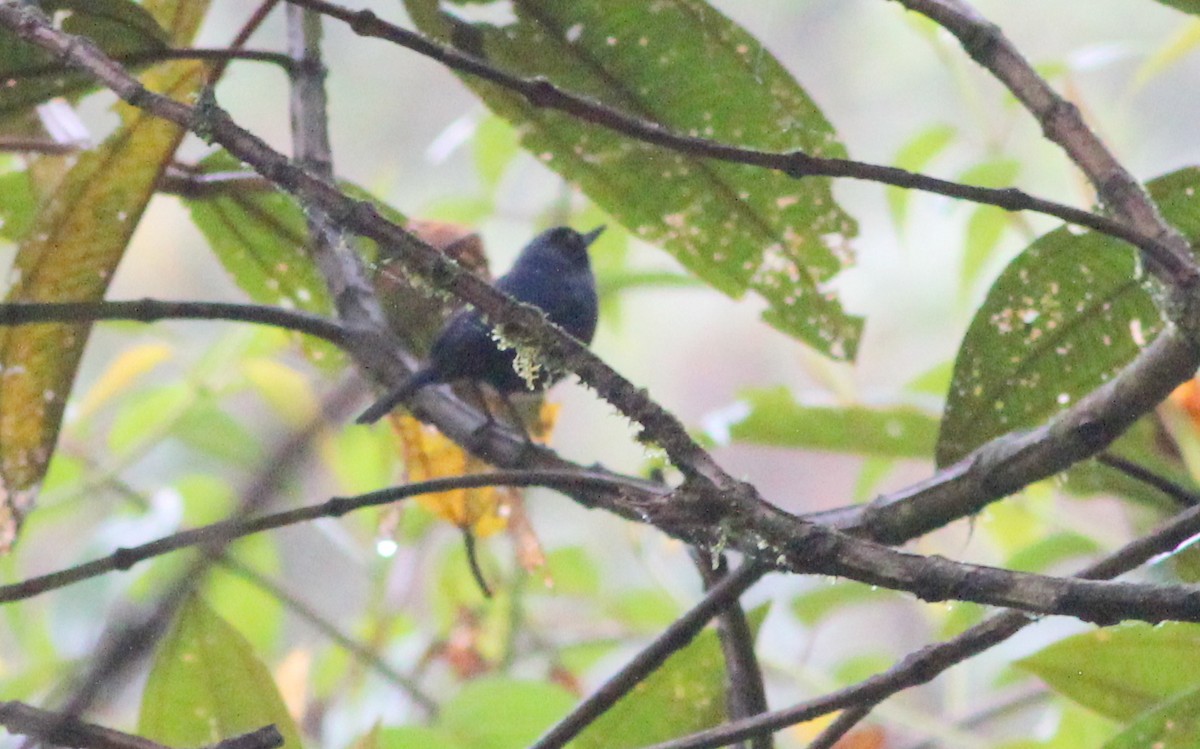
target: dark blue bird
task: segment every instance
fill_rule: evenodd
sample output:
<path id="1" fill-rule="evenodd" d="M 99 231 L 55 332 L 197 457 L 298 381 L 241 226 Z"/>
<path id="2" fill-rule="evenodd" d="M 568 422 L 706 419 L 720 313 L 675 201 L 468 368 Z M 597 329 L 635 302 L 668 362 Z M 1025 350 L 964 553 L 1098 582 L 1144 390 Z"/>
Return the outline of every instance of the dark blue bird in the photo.
<path id="1" fill-rule="evenodd" d="M 568 227 L 552 228 L 535 237 L 522 251 L 509 271 L 495 282 L 495 287 L 516 299 L 544 310 L 548 319 L 585 344 L 590 344 L 597 324 L 598 304 L 595 281 L 586 250 L 603 230 L 602 226 L 584 235 Z M 501 394 L 543 389 L 553 383 L 553 378 L 543 369 L 532 388 L 514 368 L 516 352 L 512 349 L 501 350 L 493 337 L 492 328 L 475 309 L 465 308 L 452 315 L 432 345 L 429 363 L 415 373 L 403 384 L 374 403 L 358 417 L 357 423 L 368 424 L 377 421 L 422 388 L 431 384 L 464 381 L 487 384 Z"/>

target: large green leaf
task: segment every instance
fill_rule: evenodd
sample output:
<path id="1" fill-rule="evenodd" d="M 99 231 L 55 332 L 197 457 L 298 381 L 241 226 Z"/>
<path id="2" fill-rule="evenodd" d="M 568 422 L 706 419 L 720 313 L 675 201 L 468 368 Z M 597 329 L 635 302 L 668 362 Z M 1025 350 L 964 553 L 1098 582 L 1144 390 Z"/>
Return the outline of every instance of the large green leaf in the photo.
<path id="1" fill-rule="evenodd" d="M 857 232 L 856 224 L 832 199 L 830 180 L 810 177 L 798 180 L 767 170 L 700 159 L 651 146 L 565 115 L 535 107 L 511 92 L 469 77 L 465 79 L 491 109 L 517 126 L 523 147 L 584 190 L 593 201 L 643 239 L 660 244 L 692 272 L 732 297 L 754 290 L 766 303 L 765 320 L 833 357 L 851 359 L 855 354 L 863 321 L 844 312 L 829 282 L 854 260 L 847 243 Z M 792 77 L 756 39 L 701 0 L 513 0 L 514 20 L 501 26 L 463 21 L 453 13 L 468 3 L 405 0 L 411 18 L 425 32 L 517 74 L 546 77 L 559 86 L 675 131 L 775 151 L 803 150 L 814 155 L 841 156 L 844 152 L 828 122 Z"/>
<path id="2" fill-rule="evenodd" d="M 1185 623 L 1167 623 L 1157 626 L 1139 623 L 1094 630 L 1062 640 L 1014 664 L 1037 675 L 1058 693 L 1116 720 L 1128 720 L 1182 693 L 1200 687 L 1200 625 Z"/>
<path id="3" fill-rule="evenodd" d="M 1192 749 L 1200 745 L 1200 687 L 1185 693 L 1138 717 L 1127 728 L 1104 745 L 1104 749 Z"/>
<path id="4" fill-rule="evenodd" d="M 1004 270 L 973 319 L 958 354 L 937 447 L 938 465 L 951 464 L 988 440 L 1009 431 L 1039 424 L 1110 378 L 1150 342 L 1162 328 L 1162 319 L 1140 278 L 1134 252 L 1128 245 L 1106 236 L 1064 227 L 1040 237 Z M 1200 186 L 1200 169 L 1187 168 L 1158 179 L 1147 185 L 1166 218 L 1194 242 L 1200 238 L 1200 209 L 1192 196 Z"/>
<path id="5" fill-rule="evenodd" d="M 162 640 L 143 692 L 138 734 L 170 746 L 200 746 L 210 744 L 274 724 L 285 740 L 284 749 L 300 749 L 299 733 L 286 708 L 270 673 L 241 634 L 198 599 L 193 598 L 182 607 L 172 631 Z"/>
<path id="6" fill-rule="evenodd" d="M 460 745 L 474 749 L 522 749 L 530 744 L 556 721 L 565 715 L 573 702 L 571 695 L 563 688 L 554 684 L 499 678 L 477 679 L 468 684 L 442 708 L 437 725 L 444 735 L 451 737 Z"/>
<path id="7" fill-rule="evenodd" d="M 724 694 L 726 667 L 717 633 L 710 629 L 701 633 L 687 646 L 673 654 L 655 671 L 587 728 L 571 745 L 576 749 L 621 749 L 648 745 L 716 726 L 727 719 Z M 755 635 L 768 610 L 765 605 L 747 615 L 752 631 Z"/>
<path id="8" fill-rule="evenodd" d="M 154 193 L 160 173 L 173 154 L 184 132 L 179 126 L 120 103 L 121 125 L 100 147 L 79 157 L 50 197 L 40 206 L 28 232 L 20 243 L 7 296 L 7 301 L 84 301 L 102 298 L 144 209 Z M 31 507 L 57 438 L 63 411 L 91 326 L 47 324 L 0 330 L 0 409 L 0 550 L 13 542 L 21 517 Z M 142 78 L 148 88 L 181 99 L 193 97 L 203 84 L 202 67 L 192 62 L 174 62 L 157 67 Z M 190 2 L 182 13 L 168 0 L 148 5 L 172 20 L 171 38 L 183 44 L 192 36 L 205 2 Z"/>
<path id="9" fill-rule="evenodd" d="M 843 452 L 881 457 L 927 459 L 931 457 L 938 429 L 938 421 L 933 415 L 912 406 L 875 408 L 864 406 L 808 406 L 797 403 L 785 388 L 773 388 L 744 392 L 740 398 L 748 407 L 747 415 L 729 426 L 729 435 L 735 441 L 776 446 Z"/>
<path id="10" fill-rule="evenodd" d="M 39 4 L 47 14 L 63 13 L 62 29 L 69 33 L 89 37 L 109 56 L 120 57 L 160 51 L 169 47 L 167 34 L 150 13 L 130 0 L 44 0 Z M 96 88 L 98 84 L 93 76 L 78 72 L 53 55 L 22 41 L 6 30 L 0 30 L 0 79 L 7 83 L 0 88 L 0 119 L 56 96 L 68 96 Z"/>

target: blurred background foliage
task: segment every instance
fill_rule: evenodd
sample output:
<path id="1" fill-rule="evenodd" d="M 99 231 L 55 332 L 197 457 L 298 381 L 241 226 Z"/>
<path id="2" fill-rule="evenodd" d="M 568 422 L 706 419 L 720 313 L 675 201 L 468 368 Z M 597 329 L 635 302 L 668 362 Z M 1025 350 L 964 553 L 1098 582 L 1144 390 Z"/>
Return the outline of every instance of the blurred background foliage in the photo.
<path id="1" fill-rule="evenodd" d="M 477 233 L 494 274 L 544 225 L 609 226 L 593 253 L 604 305 L 595 351 L 693 427 L 727 469 L 791 512 L 824 510 L 904 486 L 1005 430 L 1034 425 L 1096 386 L 1154 337 L 1160 322 L 1130 254 L 1115 242 L 1059 227 L 1053 220 L 862 183 L 808 180 L 670 154 L 525 106 L 499 89 L 462 81 L 432 61 L 325 24 L 335 167 L 345 187 L 405 218 Z M 112 695 L 99 719 L 178 746 L 210 742 L 186 704 L 229 733 L 276 721 L 292 742 L 335 747 L 524 747 L 696 598 L 701 588 L 686 548 L 648 529 L 585 510 L 551 493 L 479 491 L 287 528 L 234 543 L 160 645 L 145 676 Z M 1091 206 L 1092 192 L 1021 108 L 935 27 L 892 4 L 863 0 L 635 3 L 541 3 L 459 3 L 377 0 L 363 5 L 443 39 L 468 37 L 505 69 L 540 75 L 676 130 L 766 149 L 805 148 Z M 224 517 L 276 442 L 317 413 L 321 395 L 356 377 L 336 350 L 273 330 L 194 320 L 154 324 L 104 323 L 72 343 L 81 363 L 46 350 L 65 330 L 0 338 L 7 362 L 17 351 L 46 362 L 36 404 L 0 389 L 2 458 L 57 443 L 46 471 L 22 479 L 39 494 L 14 551 L 0 560 L 0 582 L 12 583 Z M 2 159 L 0 257 L 13 266 L 9 299 L 140 298 L 247 300 L 328 314 L 330 298 L 303 253 L 304 212 L 269 190 L 148 196 L 179 133 L 144 119 L 0 35 L 0 65 L 18 82 L 0 95 L 4 132 L 35 133 L 28 107 L 61 94 L 44 116 L 77 128 L 89 150 L 62 158 Z M 1130 747 L 1195 711 L 1195 626 L 1093 628 L 1052 618 L 921 689 L 883 704 L 854 746 Z M 1200 28 L 1190 3 L 1095 0 L 1088 6 L 1030 0 L 977 3 L 1068 97 L 1192 240 L 1200 230 L 1194 203 Z M 870 676 L 920 644 L 957 633 L 985 614 L 978 605 L 929 605 L 855 583 L 771 576 L 747 595 L 773 707 Z M 1098 465 L 1084 465 L 914 543 L 916 551 L 1025 570 L 1064 573 L 1146 529 L 1171 509 L 1163 497 Z M 4 607 L 0 621 L 0 698 L 41 702 L 92 650 L 113 611 L 150 600 L 190 559 L 182 552 Z M 280 505 L 306 504 L 473 466 L 412 422 L 367 427 L 329 425 Z M 721 721 L 723 668 L 714 633 L 707 632 L 576 742 L 576 746 L 637 747 Z M 42 3 L 67 15 L 66 30 L 93 35 L 116 54 L 152 53 L 171 43 L 220 48 L 253 5 L 229 0 L 198 3 L 170 30 L 155 21 L 173 2 Z M 551 442 L 567 456 L 638 474 L 660 465 L 609 407 L 576 385 L 562 384 L 540 411 Z M 1195 389 L 1183 390 L 1117 444 L 1118 452 L 1193 486 L 1200 466 Z M 287 75 L 266 63 L 235 62 L 215 93 L 234 119 L 288 152 Z M 184 137 L 175 158 L 197 174 L 234 173 L 240 164 L 196 139 Z M 160 88 L 194 94 L 196 63 L 145 66 Z M 462 552 L 460 525 L 474 527 L 493 599 L 483 599 Z M 1144 571 L 1149 580 L 1196 580 L 1197 560 L 1187 551 Z M 277 11 L 249 43 L 253 49 L 284 49 L 282 15 Z M 387 295 L 396 279 L 373 247 L 362 248 Z M 808 723 L 781 733 L 780 746 L 801 746 L 822 727 Z M 205 663 L 229 682 L 198 678 L 187 664 Z M 356 653 L 329 635 L 332 626 L 358 643 Z M 398 317 L 442 314 L 436 303 Z M 679 14 L 655 22 L 651 5 Z"/>

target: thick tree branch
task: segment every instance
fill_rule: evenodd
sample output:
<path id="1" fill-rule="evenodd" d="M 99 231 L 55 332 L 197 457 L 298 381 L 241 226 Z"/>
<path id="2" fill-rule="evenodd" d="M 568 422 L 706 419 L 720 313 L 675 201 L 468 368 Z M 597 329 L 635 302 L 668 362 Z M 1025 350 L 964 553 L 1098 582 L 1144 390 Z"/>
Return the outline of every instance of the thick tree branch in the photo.
<path id="1" fill-rule="evenodd" d="M 1191 588 L 1066 581 L 903 554 L 796 518 L 765 503 L 751 486 L 730 478 L 690 436 L 679 421 L 578 343 L 547 323 L 539 310 L 514 302 L 380 216 L 371 204 L 350 200 L 325 181 L 313 177 L 235 123 L 210 100 L 195 108 L 149 91 L 89 41 L 57 30 L 34 8 L 0 4 L 0 22 L 26 40 L 61 55 L 95 75 L 129 103 L 186 126 L 225 146 L 230 152 L 299 198 L 309 210 L 321 210 L 357 233 L 398 248 L 409 267 L 440 287 L 463 297 L 493 319 L 504 323 L 509 339 L 539 348 L 549 362 L 560 362 L 641 427 L 644 437 L 660 445 L 688 480 L 668 498 L 594 497 L 610 509 L 654 523 L 662 530 L 694 544 L 733 547 L 790 572 L 832 574 L 908 592 L 927 600 L 959 599 L 1106 622 L 1122 618 L 1194 620 L 1200 618 L 1200 594 Z M 1108 430 L 1129 417 L 1094 398 L 1086 398 L 1045 429 L 1039 441 L 1015 434 L 992 443 L 1009 472 L 1001 476 L 1004 493 L 1050 474 L 1102 448 L 1114 436 Z M 352 349 L 368 370 L 373 362 L 395 373 L 395 361 L 372 325 Z M 1185 353 L 1194 367 L 1195 351 L 1171 328 L 1156 341 L 1159 355 Z M 1126 380 L 1110 391 L 1140 406 L 1129 413 L 1143 413 L 1153 405 L 1142 391 Z M 1177 355 L 1170 373 L 1182 381 Z M 471 434 L 449 435 L 467 443 Z"/>
<path id="2" fill-rule="evenodd" d="M 78 749 L 171 749 L 162 744 L 140 737 L 82 721 L 73 716 L 46 711 L 14 701 L 0 703 L 0 722 L 11 734 L 28 736 L 49 744 Z M 284 743 L 283 737 L 274 726 L 267 726 L 258 730 L 216 743 L 200 749 L 274 749 Z"/>
<path id="3" fill-rule="evenodd" d="M 647 749 L 712 749 L 769 731 L 775 731 L 842 709 L 873 706 L 892 695 L 932 680 L 946 670 L 1000 643 L 1037 619 L 1019 611 L 1009 611 L 992 617 L 949 640 L 927 646 L 908 655 L 890 669 L 850 687 L 784 709 L 656 745 Z M 1076 580 L 1100 580 L 1115 577 L 1139 566 L 1157 555 L 1172 551 L 1200 533 L 1200 507 L 1193 507 L 1179 514 L 1157 530 L 1128 544 L 1077 574 Z"/>

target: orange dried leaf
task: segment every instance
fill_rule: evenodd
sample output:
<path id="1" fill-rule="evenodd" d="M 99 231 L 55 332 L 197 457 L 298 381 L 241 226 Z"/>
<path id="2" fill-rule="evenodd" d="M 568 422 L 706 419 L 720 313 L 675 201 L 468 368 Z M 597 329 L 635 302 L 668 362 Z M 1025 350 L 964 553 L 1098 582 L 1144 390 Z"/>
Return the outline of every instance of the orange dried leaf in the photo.
<path id="1" fill-rule="evenodd" d="M 1194 428 L 1200 430 L 1200 381 L 1193 379 L 1178 386 L 1169 397 L 1170 402 L 1177 406 L 1187 414 L 1192 423 Z"/>
<path id="2" fill-rule="evenodd" d="M 427 426 L 405 414 L 392 416 L 392 423 L 399 435 L 408 479 L 414 482 L 481 472 L 489 468 L 486 463 L 470 455 L 435 429 Z M 476 537 L 486 537 L 504 529 L 507 524 L 501 494 L 495 487 L 482 487 L 422 495 L 416 498 L 421 505 L 439 517 L 461 528 L 469 528 Z"/>

